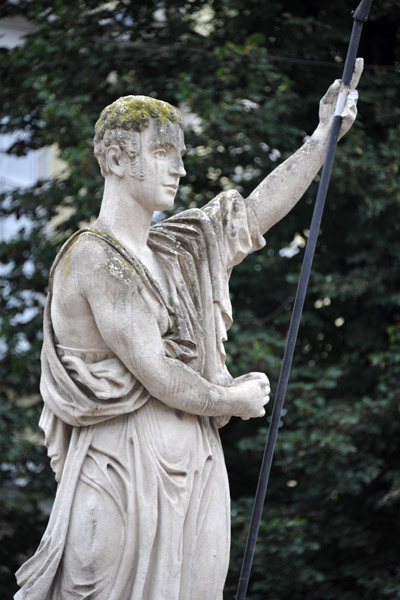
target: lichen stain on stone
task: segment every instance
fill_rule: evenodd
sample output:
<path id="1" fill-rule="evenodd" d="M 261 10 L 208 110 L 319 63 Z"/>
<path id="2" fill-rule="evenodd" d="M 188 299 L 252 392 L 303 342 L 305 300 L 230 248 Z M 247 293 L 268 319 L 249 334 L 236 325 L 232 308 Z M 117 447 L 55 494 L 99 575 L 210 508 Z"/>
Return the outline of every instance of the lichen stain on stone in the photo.
<path id="1" fill-rule="evenodd" d="M 121 128 L 127 130 L 134 130 L 140 132 L 148 125 L 150 118 L 154 119 L 161 124 L 176 123 L 183 129 L 183 122 L 179 114 L 178 110 L 168 103 L 157 99 L 143 96 L 126 96 L 120 98 L 110 105 L 103 109 L 95 126 L 95 143 L 101 140 L 106 129 L 114 129 Z"/>
<path id="2" fill-rule="evenodd" d="M 134 270 L 132 266 L 122 257 L 114 253 L 107 262 L 107 267 L 109 272 L 112 276 L 120 281 L 122 281 L 128 285 L 132 285 L 132 274 Z"/>
<path id="3" fill-rule="evenodd" d="M 63 258 L 62 263 L 62 273 L 64 277 L 68 277 L 71 273 L 71 254 L 73 249 L 79 240 L 81 238 L 77 238 L 69 247 L 66 252 Z"/>
<path id="4" fill-rule="evenodd" d="M 62 262 L 62 274 L 65 278 L 69 276 L 71 272 L 71 267 L 70 250 L 68 250 Z"/>
<path id="5" fill-rule="evenodd" d="M 97 525 L 98 523 L 97 512 L 97 508 L 92 506 L 91 506 L 89 511 L 90 513 L 90 546 L 92 549 L 95 547 L 96 543 Z M 89 566 L 91 566 L 91 570 L 93 569 L 94 572 L 94 567 L 93 563 Z"/>
<path id="6" fill-rule="evenodd" d="M 103 237 L 109 238 L 115 245 L 119 246 L 121 245 L 118 240 L 114 237 L 107 231 L 98 229 L 94 227 L 90 227 L 89 230 L 91 232 L 97 235 L 99 235 L 99 234 Z"/>

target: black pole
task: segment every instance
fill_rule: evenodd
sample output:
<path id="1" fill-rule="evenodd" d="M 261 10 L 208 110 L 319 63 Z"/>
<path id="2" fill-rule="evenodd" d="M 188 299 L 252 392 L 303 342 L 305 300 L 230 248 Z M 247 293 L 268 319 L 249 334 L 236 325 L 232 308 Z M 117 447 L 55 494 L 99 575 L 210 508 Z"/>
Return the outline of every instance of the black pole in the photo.
<path id="1" fill-rule="evenodd" d="M 325 162 L 323 167 L 304 258 L 288 334 L 274 405 L 255 498 L 236 596 L 236 600 L 245 600 L 252 566 L 258 531 L 262 513 L 273 457 L 284 402 L 305 298 L 323 212 L 342 121 L 341 110 L 336 110 L 330 134 Z M 362 0 L 353 14 L 354 22 L 346 58 L 342 79 L 345 89 L 348 90 L 353 72 L 363 25 L 367 21 L 372 0 Z"/>

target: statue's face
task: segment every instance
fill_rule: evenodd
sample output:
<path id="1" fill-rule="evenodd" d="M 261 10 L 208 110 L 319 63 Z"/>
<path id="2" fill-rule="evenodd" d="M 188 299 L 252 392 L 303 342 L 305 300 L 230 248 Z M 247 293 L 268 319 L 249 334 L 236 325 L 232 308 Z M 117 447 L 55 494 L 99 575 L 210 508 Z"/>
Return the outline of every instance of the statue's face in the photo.
<path id="1" fill-rule="evenodd" d="M 178 125 L 169 121 L 165 124 L 151 119 L 149 125 L 139 134 L 138 147 L 138 154 L 136 159 L 131 159 L 125 175 L 128 179 L 129 191 L 133 199 L 152 211 L 161 211 L 172 207 L 178 188 L 180 178 L 186 174 L 182 160 L 185 150 L 183 130 Z"/>

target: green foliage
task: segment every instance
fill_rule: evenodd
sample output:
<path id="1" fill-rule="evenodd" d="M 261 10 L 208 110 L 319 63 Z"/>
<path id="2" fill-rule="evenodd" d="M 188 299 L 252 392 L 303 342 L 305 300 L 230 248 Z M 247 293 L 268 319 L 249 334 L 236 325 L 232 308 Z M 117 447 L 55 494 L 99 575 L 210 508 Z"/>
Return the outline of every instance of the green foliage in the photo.
<path id="1" fill-rule="evenodd" d="M 339 77 L 352 24 L 352 2 L 322 3 L 316 0 L 255 0 L 117 1 L 112 3 L 3 0 L 0 16 L 26 16 L 34 27 L 22 46 L 10 51 L 1 48 L 0 133 L 23 132 L 9 151 L 17 156 L 56 143 L 67 169 L 56 180 L 2 194 L 0 216 L 20 219 L 21 231 L 0 245 L 1 325 L 2 355 L 1 368 L 0 473 L 2 542 L 0 588 L 4 598 L 16 591 L 11 572 L 36 548 L 55 486 L 45 453 L 37 438 L 39 362 L 42 312 L 50 264 L 63 240 L 98 211 L 103 184 L 91 148 L 94 125 L 102 108 L 122 96 L 141 93 L 185 107 L 188 114 L 186 171 L 177 202 L 177 208 L 201 205 L 221 190 L 236 187 L 245 195 L 312 132 L 317 122 L 318 101 L 334 77 Z M 304 312 L 255 559 L 248 599 L 293 600 L 400 600 L 399 546 L 400 471 L 399 456 L 400 296 L 398 286 L 400 247 L 398 139 L 400 134 L 399 75 L 394 68 L 400 62 L 400 8 L 395 0 L 373 4 L 360 51 L 370 65 L 387 64 L 388 68 L 367 68 L 360 83 L 359 120 L 339 147 Z M 235 319 L 227 346 L 229 368 L 235 376 L 250 370 L 266 371 L 275 389 L 316 190 L 316 181 L 296 208 L 267 235 L 267 247 L 238 266 L 230 279 Z M 234 595 L 268 422 L 233 421 L 222 431 L 233 495 L 233 539 L 231 568 L 226 587 L 226 599 Z"/>

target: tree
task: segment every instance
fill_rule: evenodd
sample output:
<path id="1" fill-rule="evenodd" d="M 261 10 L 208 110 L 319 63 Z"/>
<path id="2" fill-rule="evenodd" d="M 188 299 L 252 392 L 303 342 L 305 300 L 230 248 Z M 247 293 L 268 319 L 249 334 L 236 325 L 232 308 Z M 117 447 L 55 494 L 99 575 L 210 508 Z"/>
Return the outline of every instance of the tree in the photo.
<path id="1" fill-rule="evenodd" d="M 88 0 L 78 0 L 71 5 L 43 0 L 4 0 L 0 16 L 24 15 L 36 28 L 22 47 L 9 51 L 1 48 L 1 132 L 25 132 L 9 151 L 17 155 L 56 142 L 67 169 L 62 177 L 3 195 L 1 216 L 27 217 L 30 224 L 1 246 L 2 276 L 2 340 L 6 349 L 1 364 L 1 475 L 4 533 L 0 590 L 9 596 L 16 590 L 11 572 L 35 550 L 46 520 L 44 505 L 53 494 L 53 481 L 44 449 L 37 443 L 39 357 L 41 341 L 41 315 L 49 268 L 61 241 L 95 214 L 100 204 L 101 180 L 91 149 L 92 127 L 101 109 L 117 97 L 131 93 L 151 95 L 185 107 L 191 115 L 187 133 L 186 179 L 182 182 L 177 209 L 202 204 L 221 190 L 235 185 L 244 195 L 300 144 L 316 125 L 318 100 L 334 77 L 339 77 L 350 31 L 353 3 L 343 0 L 325 5 L 315 0 L 262 2 L 255 0 L 118 1 L 101 5 Z M 396 540 L 400 494 L 399 445 L 399 294 L 397 289 L 400 223 L 395 216 L 399 204 L 397 142 L 400 131 L 400 110 L 397 106 L 400 10 L 395 0 L 374 5 L 360 48 L 369 65 L 360 84 L 360 118 L 339 148 L 303 319 L 259 540 L 249 598 L 371 600 L 400 598 L 399 553 Z M 275 386 L 315 193 L 315 184 L 293 212 L 267 235 L 267 250 L 251 256 L 234 271 L 231 282 L 235 317 L 227 349 L 234 376 L 250 370 L 266 371 Z M 232 565 L 226 588 L 226 598 L 233 598 L 267 424 L 234 420 L 223 432 L 233 499 L 233 534 Z M 50 233 L 48 224 L 61 214 Z"/>

